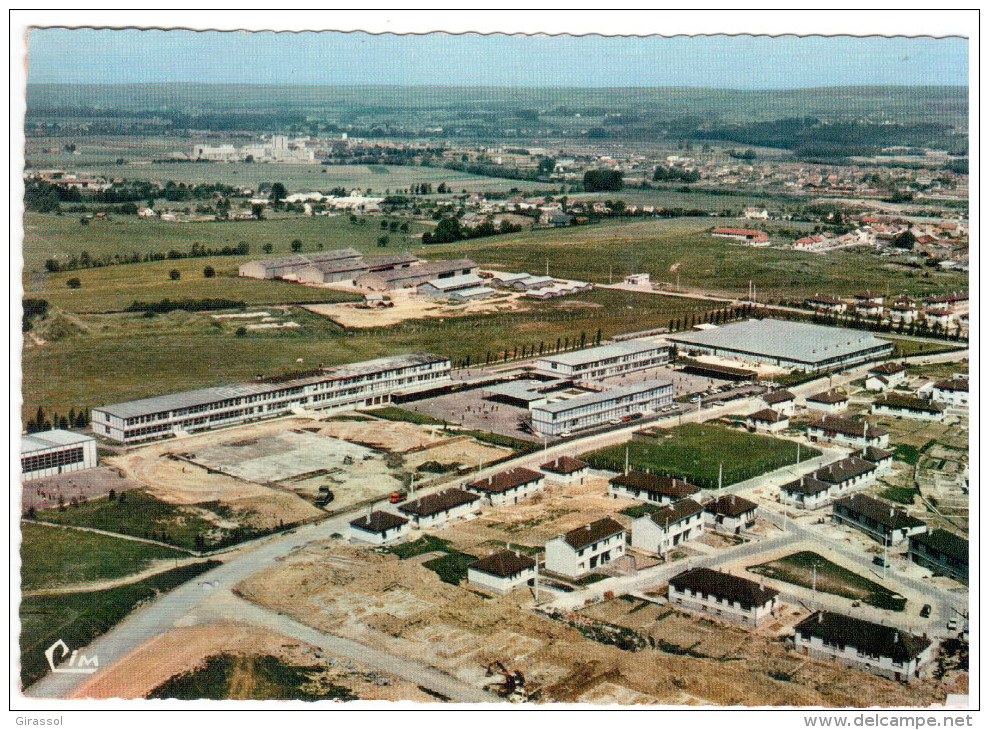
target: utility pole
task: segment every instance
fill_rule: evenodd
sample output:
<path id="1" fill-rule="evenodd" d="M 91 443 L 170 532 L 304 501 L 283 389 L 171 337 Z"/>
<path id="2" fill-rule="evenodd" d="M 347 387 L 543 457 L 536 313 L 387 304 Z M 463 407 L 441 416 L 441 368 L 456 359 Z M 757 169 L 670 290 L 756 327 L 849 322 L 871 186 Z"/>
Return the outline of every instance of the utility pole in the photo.
<path id="1" fill-rule="evenodd" d="M 799 466 L 800 460 L 800 446 L 801 446 L 800 442 L 797 442 L 797 458 L 796 462 Z"/>
<path id="2" fill-rule="evenodd" d="M 625 465 L 624 474 L 627 475 L 629 471 L 629 448 L 626 444 L 625 455 Z"/>
<path id="3" fill-rule="evenodd" d="M 883 569 L 883 579 L 885 580 L 887 577 L 888 555 L 888 539 L 884 534 L 884 546 Z"/>
<path id="4" fill-rule="evenodd" d="M 610 286 L 613 282 L 613 265 L 609 265 L 609 284 Z"/>
<path id="5" fill-rule="evenodd" d="M 548 440 L 546 435 L 543 436 L 544 444 L 544 453 L 546 452 L 548 448 L 547 443 L 548 445 Z"/>
<path id="6" fill-rule="evenodd" d="M 719 492 L 722 488 L 723 480 L 723 462 L 719 462 L 718 488 Z"/>
<path id="7" fill-rule="evenodd" d="M 816 605 L 816 578 L 817 564 L 816 561 L 813 565 L 812 591 L 814 605 Z"/>

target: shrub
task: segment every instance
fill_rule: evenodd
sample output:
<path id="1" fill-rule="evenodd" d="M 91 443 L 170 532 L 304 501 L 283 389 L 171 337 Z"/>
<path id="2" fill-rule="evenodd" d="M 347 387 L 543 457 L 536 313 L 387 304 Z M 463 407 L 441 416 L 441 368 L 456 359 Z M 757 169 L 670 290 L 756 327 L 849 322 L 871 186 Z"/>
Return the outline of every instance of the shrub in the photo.
<path id="1" fill-rule="evenodd" d="M 176 269 L 172 269 L 169 273 L 169 278 L 174 281 L 179 280 L 182 274 Z"/>
<path id="2" fill-rule="evenodd" d="M 81 286 L 81 281 L 77 278 L 71 278 L 66 281 L 66 286 L 71 289 L 79 289 Z"/>

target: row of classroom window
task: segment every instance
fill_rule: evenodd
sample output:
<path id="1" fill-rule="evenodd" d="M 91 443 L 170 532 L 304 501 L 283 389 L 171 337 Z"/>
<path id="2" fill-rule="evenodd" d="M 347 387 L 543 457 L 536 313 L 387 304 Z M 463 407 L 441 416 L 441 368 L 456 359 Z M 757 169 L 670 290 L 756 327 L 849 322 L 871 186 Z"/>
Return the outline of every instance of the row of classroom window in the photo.
<path id="1" fill-rule="evenodd" d="M 81 447 L 21 457 L 22 472 L 26 473 L 73 464 L 82 463 L 84 459 L 84 449 Z"/>

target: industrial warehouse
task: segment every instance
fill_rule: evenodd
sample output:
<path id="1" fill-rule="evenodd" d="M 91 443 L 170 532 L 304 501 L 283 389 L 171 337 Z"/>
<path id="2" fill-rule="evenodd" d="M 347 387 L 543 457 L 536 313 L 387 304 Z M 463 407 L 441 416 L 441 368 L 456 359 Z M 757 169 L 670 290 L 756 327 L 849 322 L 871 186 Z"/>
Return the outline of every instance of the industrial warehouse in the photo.
<path id="1" fill-rule="evenodd" d="M 886 356 L 893 352 L 893 344 L 865 332 L 798 322 L 769 319 L 752 319 L 680 334 L 670 335 L 666 338 L 688 354 L 708 355 L 769 364 L 788 369 L 815 372 L 840 367 L 846 367 Z"/>
<path id="2" fill-rule="evenodd" d="M 451 362 L 448 358 L 421 353 L 379 359 L 233 385 L 209 388 L 105 406 L 92 410 L 93 429 L 99 435 L 123 443 L 135 443 L 165 436 L 229 425 L 301 411 L 375 405 L 389 402 L 392 393 L 431 387 L 450 379 Z"/>

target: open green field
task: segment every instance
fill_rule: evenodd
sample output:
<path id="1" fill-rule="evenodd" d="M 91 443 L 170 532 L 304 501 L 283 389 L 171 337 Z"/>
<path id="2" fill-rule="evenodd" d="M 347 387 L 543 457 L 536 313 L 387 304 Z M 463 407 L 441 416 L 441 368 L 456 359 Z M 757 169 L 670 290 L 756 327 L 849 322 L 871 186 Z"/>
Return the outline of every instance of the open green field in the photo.
<path id="1" fill-rule="evenodd" d="M 293 240 L 302 241 L 302 252 L 314 252 L 320 243 L 325 250 L 352 247 L 366 253 L 387 253 L 413 245 L 412 237 L 433 227 L 424 223 L 391 216 L 364 217 L 364 223 L 351 223 L 349 215 L 321 216 L 269 213 L 264 220 L 193 222 L 185 223 L 139 218 L 135 216 L 115 215 L 107 219 L 92 219 L 88 225 L 81 225 L 79 216 L 70 214 L 58 215 L 27 212 L 24 219 L 24 260 L 27 271 L 42 269 L 46 259 L 66 260 L 86 250 L 92 258 L 136 253 L 156 252 L 165 253 L 172 249 L 187 253 L 193 244 L 215 249 L 247 242 L 250 247 L 249 255 L 193 259 L 201 263 L 199 269 L 208 264 L 217 269 L 234 270 L 243 261 L 290 254 Z M 382 220 L 409 222 L 409 233 L 384 231 L 379 227 Z M 377 246 L 377 239 L 386 233 L 391 241 L 386 249 Z M 272 245 L 272 254 L 264 253 L 263 246 Z M 75 271 L 78 276 L 100 269 Z M 422 248 L 416 239 L 416 249 L 431 250 L 436 247 Z M 138 264 L 120 268 L 148 265 Z"/>
<path id="2" fill-rule="evenodd" d="M 141 490 L 126 491 L 126 500 L 102 498 L 90 500 L 64 509 L 52 508 L 37 511 L 36 518 L 41 521 L 81 527 L 88 527 L 131 536 L 155 540 L 190 550 L 212 549 L 232 544 L 268 533 L 245 527 L 220 527 L 215 523 L 224 520 L 237 521 L 238 514 L 216 502 L 198 503 L 194 509 L 165 502 Z"/>
<path id="3" fill-rule="evenodd" d="M 49 672 L 44 652 L 53 642 L 60 639 L 73 649 L 83 648 L 117 624 L 141 603 L 172 589 L 219 565 L 219 561 L 206 561 L 176 568 L 135 583 L 106 590 L 31 597 L 22 598 L 20 609 L 21 632 L 19 641 L 22 686 L 28 686 Z"/>
<path id="4" fill-rule="evenodd" d="M 813 552 L 801 551 L 773 561 L 748 567 L 749 571 L 774 579 L 809 588 L 814 586 L 814 566 L 816 565 L 816 588 L 820 591 L 867 603 L 883 610 L 903 611 L 907 600 L 879 584 L 834 563 Z"/>
<path id="5" fill-rule="evenodd" d="M 626 446 L 628 450 L 630 468 L 678 477 L 704 488 L 718 488 L 719 464 L 723 470 L 722 486 L 727 486 L 796 462 L 797 443 L 768 436 L 752 434 L 718 425 L 689 423 L 669 429 L 656 428 L 636 435 L 631 441 L 597 450 L 580 456 L 594 467 L 620 472 L 624 470 Z M 801 461 L 812 458 L 821 453 L 804 445 L 800 450 Z"/>
<path id="6" fill-rule="evenodd" d="M 545 270 L 547 262 L 553 275 L 607 283 L 610 274 L 617 281 L 629 273 L 651 273 L 653 282 L 679 282 L 682 289 L 734 296 L 745 294 L 750 280 L 755 283 L 760 300 L 797 299 L 817 293 L 849 295 L 881 282 L 888 284 L 891 297 L 900 294 L 925 295 L 968 288 L 968 276 L 960 273 L 907 269 L 867 251 L 851 249 L 822 255 L 772 248 L 755 248 L 731 245 L 710 235 L 709 228 L 722 225 L 738 226 L 738 219 L 704 218 L 608 221 L 597 225 L 525 232 L 472 241 L 470 256 L 483 265 L 536 272 Z M 773 221 L 774 228 L 784 224 Z"/>
<path id="7" fill-rule="evenodd" d="M 325 668 L 317 665 L 306 666 L 289 664 L 273 655 L 237 654 L 224 653 L 207 658 L 195 669 L 173 676 L 148 694 L 148 699 L 211 700 L 353 700 L 358 698 L 348 689 L 319 679 Z"/>
<path id="8" fill-rule="evenodd" d="M 33 416 L 39 405 L 59 412 L 254 378 L 258 373 L 275 374 L 299 370 L 298 358 L 303 358 L 306 367 L 361 361 L 386 355 L 425 351 L 481 363 L 490 351 L 495 359 L 503 349 L 544 343 L 555 346 L 557 338 L 579 338 L 582 331 L 590 342 L 600 327 L 605 338 L 617 333 L 668 325 L 670 320 L 709 310 L 706 302 L 611 290 L 597 290 L 577 296 L 527 303 L 527 310 L 408 321 L 388 327 L 347 331 L 327 319 L 294 307 L 284 314 L 264 306 L 281 321 L 298 323 L 300 327 L 252 331 L 240 337 L 236 334 L 242 322 L 215 319 L 209 314 L 178 311 L 150 318 L 137 314 L 85 315 L 50 315 L 57 323 L 58 337 L 50 336 L 47 320 L 36 321 L 37 334 L 47 342 L 39 347 L 30 342 L 23 352 L 24 417 Z M 168 287 L 146 292 L 142 299 L 158 299 Z"/>
<path id="9" fill-rule="evenodd" d="M 119 578 L 141 571 L 157 560 L 188 557 L 186 553 L 160 546 L 75 530 L 21 522 L 21 578 L 23 590 L 28 590 Z"/>

